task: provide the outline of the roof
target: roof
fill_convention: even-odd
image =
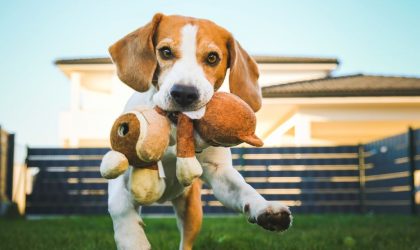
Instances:
[[[359,74],[357,75],[352,75],[336,77],[330,77],[319,79],[310,80],[295,82],[264,87],[262,89],[262,93],[264,97],[272,98],[281,97],[334,97],[379,96],[420,96],[420,78],[411,77],[377,76]]]
[[[338,60],[334,58],[324,58],[302,57],[292,57],[272,56],[268,56],[254,55],[253,57],[258,63],[271,64],[303,64],[307,63],[314,64],[339,64]],[[112,64],[110,57],[98,57],[96,58],[77,58],[59,59],[54,62],[57,65],[63,65],[86,64]]]
[[[73,58],[63,59],[59,59],[53,62],[57,65],[61,65],[65,64],[69,65],[78,64],[111,64],[112,62],[110,58],[108,57],[100,57],[96,58]]]
[[[339,61],[335,58],[327,58],[305,57],[290,57],[274,56],[270,56],[252,55],[253,58],[259,63],[272,63],[293,64],[303,64],[307,63],[320,64],[339,64]]]

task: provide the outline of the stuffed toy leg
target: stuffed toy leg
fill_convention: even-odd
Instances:
[[[177,136],[177,152],[176,171],[176,175],[178,180],[182,185],[187,186],[191,185],[195,178],[200,177],[203,171],[202,168],[195,155],[194,134],[194,129],[192,120],[189,117],[182,113],[178,113]]]

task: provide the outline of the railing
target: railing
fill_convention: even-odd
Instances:
[[[234,168],[238,169],[248,183],[269,200],[279,200],[289,205],[294,212],[314,213],[337,212],[388,212],[413,213],[417,212],[416,195],[420,184],[415,182],[414,172],[420,170],[420,131],[411,131],[408,133],[365,145],[353,146],[323,147],[240,148],[232,148]],[[27,214],[86,214],[107,213],[107,181],[99,175],[99,166],[102,156],[109,149],[103,148],[84,148],[74,149],[52,148],[28,148],[27,166],[39,169],[34,181],[33,192],[27,196]],[[231,213],[217,201],[208,187],[204,186],[202,191],[203,209],[205,213]],[[163,214],[172,213],[172,206],[168,203],[141,208],[143,213]]]

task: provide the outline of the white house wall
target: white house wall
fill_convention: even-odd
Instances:
[[[320,122],[327,121],[395,121],[420,120],[420,104],[377,104],[332,104],[330,105],[317,106],[315,105],[301,105],[299,108],[299,114],[307,117],[312,121],[316,121]]]
[[[331,71],[336,69],[337,65],[335,64],[259,64],[259,68],[260,74],[259,82],[261,86],[268,86],[276,84],[306,80],[323,78],[328,76],[331,72]]]
[[[61,112],[59,116],[59,138],[61,146],[69,146],[73,147],[84,146],[107,146],[110,129],[114,121],[122,112],[126,102],[133,92],[130,88],[121,82],[115,74],[109,74],[109,71],[105,71],[104,74],[99,74],[100,77],[93,81],[91,70],[90,72],[71,72],[71,79],[70,110]],[[103,83],[103,86],[98,85]]]
[[[108,141],[109,131],[115,119],[121,112],[126,102],[134,91],[118,80],[116,75],[114,65],[110,64],[63,64],[58,66],[70,80],[71,88],[71,100],[69,109],[60,114],[59,123],[59,136],[61,145],[74,147],[83,146],[108,146]],[[269,63],[267,64],[259,64],[260,74],[260,85],[265,86],[293,81],[297,81],[325,77],[338,66],[334,64],[296,63]],[[262,136],[275,129],[295,106],[295,104],[287,104],[275,102],[271,105],[266,103],[257,115],[258,121],[257,134]],[[229,75],[228,73],[221,89],[223,91],[229,91],[228,81]],[[288,142],[296,140],[289,135],[284,135],[283,142]]]
[[[321,102],[310,104],[312,98],[307,98],[301,103],[296,103],[292,104],[292,100],[278,99],[276,105],[274,100],[264,100],[265,104],[262,106],[277,106],[277,114],[282,114],[280,110],[292,110],[292,113],[283,112],[283,117],[275,117],[281,123],[276,125],[275,129],[271,128],[263,138],[266,146],[293,145],[337,145],[362,143],[378,139],[406,131],[410,126],[416,128],[420,127],[420,99],[396,97],[388,97],[389,103],[370,103],[376,98],[364,98],[366,103],[361,103],[361,98],[347,98],[345,104],[343,100],[329,101],[327,97]]]

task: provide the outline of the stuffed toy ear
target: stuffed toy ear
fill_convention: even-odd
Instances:
[[[128,159],[122,153],[115,151],[111,150],[105,154],[102,160],[100,167],[100,171],[102,176],[107,179],[115,179],[127,170],[129,165]]]
[[[176,171],[176,175],[178,180],[182,185],[187,186],[191,185],[194,179],[201,176],[203,171],[201,166],[195,156],[194,133],[193,122],[189,117],[182,113],[178,114],[177,133],[177,154]]]
[[[243,141],[244,142],[256,147],[262,147],[264,144],[262,140],[254,134],[254,135],[239,136],[241,137],[239,139]]]

